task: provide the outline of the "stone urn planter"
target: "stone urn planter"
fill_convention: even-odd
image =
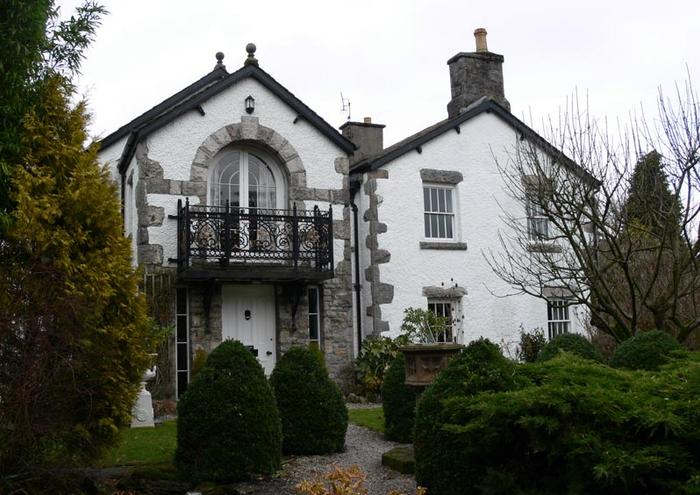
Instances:
[[[421,343],[403,346],[398,349],[405,355],[406,369],[405,373],[406,375],[405,384],[417,387],[425,387],[431,384],[442,370],[446,368],[450,360],[459,353],[464,346],[456,343]]]
[[[132,417],[131,428],[142,428],[144,427],[151,428],[155,427],[154,418],[154,412],[151,394],[146,388],[146,383],[156,377],[156,365],[153,364],[151,368],[147,369],[142,377],[141,386],[137,399],[132,409]],[[155,363],[156,354],[152,354],[151,357],[153,363]]]

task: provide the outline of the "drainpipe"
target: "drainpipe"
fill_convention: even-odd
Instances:
[[[354,284],[357,328],[357,354],[359,357],[362,341],[362,321],[360,271],[359,246],[359,233],[358,208],[354,201],[355,192],[359,191],[359,184],[356,186],[352,185],[349,192],[350,194],[350,203],[349,205],[353,213],[354,239],[354,248],[355,280]]]

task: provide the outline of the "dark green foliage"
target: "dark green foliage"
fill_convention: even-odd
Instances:
[[[196,481],[206,480],[226,482],[245,479],[252,474],[272,474],[280,467],[282,433],[274,396],[260,365],[251,353],[239,341],[225,341],[212,351],[203,367],[189,386],[178,405],[176,465],[186,478]]]
[[[526,377],[525,385],[492,393],[464,394],[445,400],[441,414],[434,419],[433,430],[449,435],[451,441],[443,445],[442,459],[450,461],[432,478],[418,477],[419,484],[426,484],[431,495],[456,494],[633,494],[697,493],[700,465],[700,359],[696,353],[692,359],[673,362],[657,373],[618,370],[575,356],[565,354],[549,361],[519,366],[519,373]],[[425,461],[417,443],[416,452],[418,473]]]
[[[97,147],[85,148],[87,118],[83,104],[73,106],[62,82],[56,78],[46,81],[41,97],[41,109],[27,113],[22,142],[24,166],[14,170],[12,183],[13,219],[0,244],[0,473],[14,473],[29,466],[51,467],[94,458],[118,439],[118,428],[131,421],[131,407],[154,346],[144,298],[137,294],[138,277],[132,266],[131,243],[124,237],[118,192],[97,161]]]
[[[405,385],[405,357],[401,352],[392,363],[386,373],[382,389],[382,399],[385,422],[385,434],[388,439],[403,443],[410,443],[412,439],[417,393],[417,388]]]
[[[521,325],[520,332],[520,341],[517,352],[517,357],[524,362],[535,362],[539,354],[546,344],[547,343],[542,330],[540,329],[536,329],[530,332],[526,332]]]
[[[416,479],[419,485],[427,487],[429,493],[438,495],[444,493],[462,493],[459,487],[471,486],[473,482],[469,475],[462,475],[468,472],[459,453],[473,447],[451,432],[443,428],[443,422],[449,417],[445,408],[452,398],[470,397],[481,392],[496,392],[516,389],[523,385],[525,379],[516,372],[516,364],[503,357],[498,347],[488,340],[480,339],[469,344],[461,354],[454,358],[433,384],[425,390],[418,402],[415,421],[414,442],[416,461]]]
[[[302,347],[295,347],[286,352],[277,364],[271,376],[270,382],[274,391],[282,423],[283,441],[283,449],[286,454],[322,454],[341,451],[344,446],[348,420],[348,414],[340,388],[329,378],[325,368],[320,360],[318,351]]]
[[[611,366],[618,368],[624,368],[638,370],[656,370],[668,361],[672,352],[682,349],[681,345],[671,336],[665,332],[656,330],[640,333],[622,343],[616,350],[611,360]]]
[[[680,233],[681,215],[682,208],[679,198],[672,193],[667,176],[663,168],[662,157],[657,151],[652,151],[639,159],[634,170],[630,184],[629,193],[624,208],[625,220],[629,228],[643,229],[647,233],[659,238]]]
[[[76,14],[67,20],[57,23],[58,13],[53,0],[2,0],[0,7],[0,231],[8,226],[11,219],[6,215],[11,208],[10,183],[13,168],[21,164],[23,155],[22,142],[25,116],[29,111],[41,111],[41,96],[45,82],[55,76],[60,76],[66,89],[70,89],[70,77],[77,73],[85,50],[92,40],[101,18],[107,11],[91,0],[76,9]]]
[[[588,339],[581,335],[573,333],[566,333],[556,337],[544,346],[538,357],[538,361],[546,361],[558,356],[561,351],[571,353],[580,357],[593,360],[599,362],[603,361],[602,357]]]
[[[398,354],[398,348],[403,345],[407,345],[410,341],[406,335],[401,335],[393,339],[386,337],[374,337],[365,339],[362,343],[359,355],[355,362],[361,394],[366,396],[373,401],[380,392],[386,371],[391,363]]]

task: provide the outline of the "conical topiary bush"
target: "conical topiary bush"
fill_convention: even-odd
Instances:
[[[348,415],[341,391],[335,383],[330,379],[318,353],[303,347],[295,347],[286,352],[276,365],[270,379],[276,398],[282,424],[283,438],[283,452],[290,454],[322,454],[341,451],[344,446],[348,420]]]
[[[405,384],[405,357],[401,352],[390,365],[385,375],[382,387],[382,401],[385,423],[385,434],[387,439],[403,443],[412,443],[416,403],[418,389]]]
[[[281,425],[273,394],[262,368],[250,351],[237,341],[225,341],[210,354],[205,363],[178,403],[176,466],[186,478],[196,481],[208,480],[226,482],[246,479],[252,474],[273,474],[281,465]]]

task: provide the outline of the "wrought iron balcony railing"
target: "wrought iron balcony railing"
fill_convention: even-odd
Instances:
[[[333,271],[333,227],[332,210],[322,211],[317,207],[312,210],[297,210],[296,206],[290,210],[251,208],[243,208],[226,205],[222,206],[190,205],[188,199],[184,204],[178,200],[178,265],[181,270],[196,264],[216,263],[222,266],[248,264],[257,266],[269,264],[278,267],[292,267],[300,270]]]

